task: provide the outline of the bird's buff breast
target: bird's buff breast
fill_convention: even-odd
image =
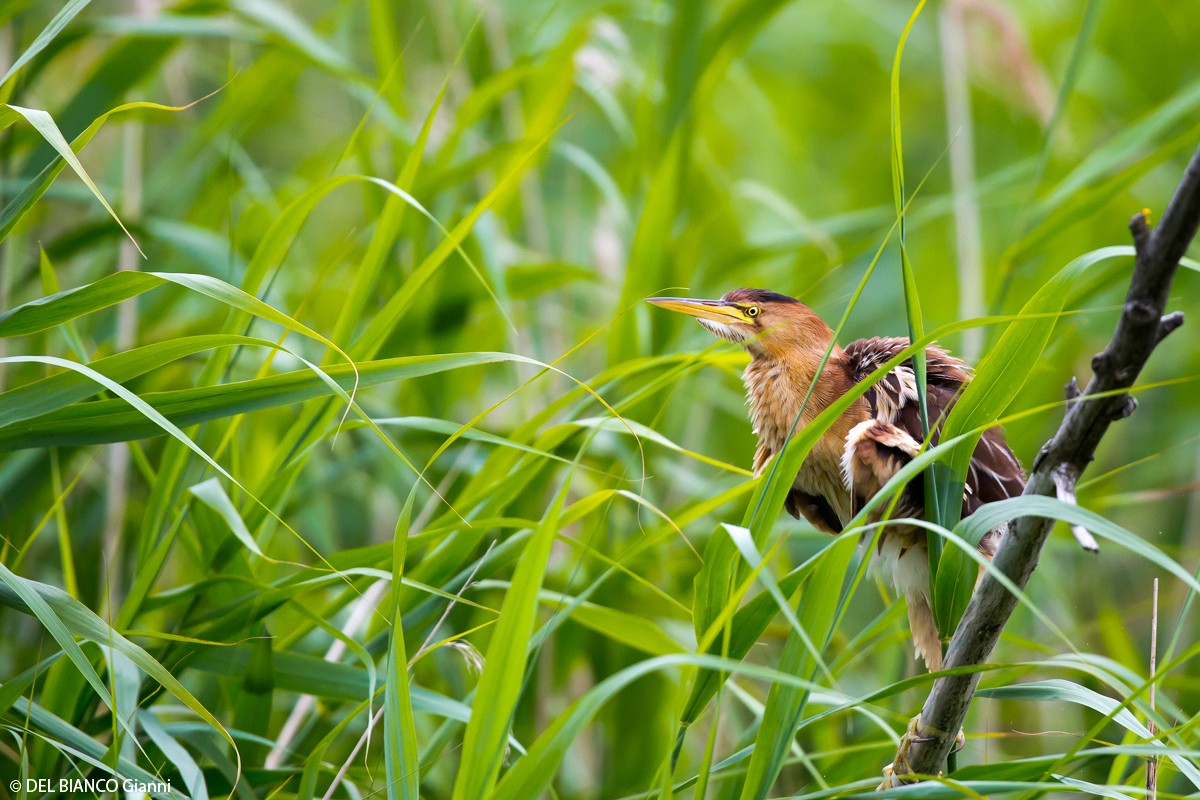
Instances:
[[[783,446],[803,404],[804,396],[794,388],[798,382],[791,381],[781,365],[755,361],[747,367],[743,377],[750,403],[750,416],[759,444],[753,469],[757,475]],[[856,402],[819,438],[802,464],[793,482],[793,487],[810,494],[825,497],[843,524],[853,516],[850,492],[842,480],[841,463],[847,433],[866,413]],[[830,402],[819,384],[796,427],[796,434],[804,429]]]

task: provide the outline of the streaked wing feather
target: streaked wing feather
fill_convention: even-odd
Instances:
[[[983,504],[1019,495],[1024,488],[1025,474],[1006,442],[1003,429],[996,427],[988,430],[977,445],[968,472],[962,510],[963,517],[971,514]],[[895,426],[920,443],[923,437],[911,359],[902,363],[865,393],[873,417]],[[933,442],[937,443],[941,425],[962,390],[970,381],[969,367],[940,347],[926,347],[927,384],[926,396],[929,419],[934,429]],[[847,370],[852,381],[859,382],[908,346],[909,339],[901,337],[878,337],[853,342],[845,348]],[[912,482],[908,493],[918,509],[923,507],[923,491]],[[891,456],[898,459],[904,452],[897,449]]]

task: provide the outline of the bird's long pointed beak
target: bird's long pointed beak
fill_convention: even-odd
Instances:
[[[706,319],[727,324],[733,322],[744,323],[748,321],[744,313],[738,305],[722,300],[706,300],[670,297],[646,298],[647,302],[662,308],[702,319]]]

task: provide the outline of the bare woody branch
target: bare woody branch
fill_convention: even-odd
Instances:
[[[1092,359],[1093,377],[1081,394],[1073,380],[1066,392],[1071,401],[1058,431],[1036,456],[1024,494],[1073,497],[1076,483],[1111,423],[1132,413],[1137,404],[1131,396],[1120,391],[1133,385],[1155,346],[1184,322],[1180,312],[1163,316],[1175,270],[1200,226],[1200,150],[1193,156],[1157,227],[1151,230],[1143,213],[1134,216],[1130,224],[1137,255],[1130,287],[1112,339],[1106,349]],[[937,774],[952,749],[979,680],[980,672],[937,679],[920,713],[919,736],[893,766],[894,774]],[[1017,602],[1015,596],[989,575],[982,580],[949,644],[945,669],[985,664]],[[1013,521],[994,559],[994,565],[1018,586],[1024,589],[1055,521],[1048,518],[1026,517]]]

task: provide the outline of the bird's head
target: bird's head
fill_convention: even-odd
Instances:
[[[782,357],[800,350],[818,349],[823,352],[832,337],[832,332],[824,322],[803,303],[789,296],[761,289],[741,288],[729,292],[718,300],[707,300],[667,297],[648,298],[647,302],[660,307],[695,317],[701,325],[718,337],[743,346],[755,357]]]

